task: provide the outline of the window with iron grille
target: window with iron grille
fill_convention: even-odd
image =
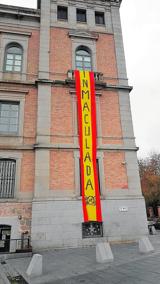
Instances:
[[[95,15],[95,23],[98,25],[105,25],[105,23],[104,12],[97,12],[96,10]]]
[[[92,67],[91,56],[90,52],[86,49],[84,48],[80,48],[76,50],[76,69],[81,70],[87,70],[91,71]]]
[[[0,159],[0,198],[8,199],[9,198],[14,198],[15,185],[16,169],[16,161],[12,159]]]
[[[8,45],[5,52],[5,57],[4,70],[7,72],[19,72],[19,74],[22,70],[22,66],[23,52],[22,47],[18,44],[14,43],[9,45]]]
[[[86,23],[87,21],[86,10],[82,9],[77,9],[77,22],[79,22]]]
[[[0,133],[5,134],[16,134],[18,133],[19,115],[19,102],[18,102],[0,101]]]
[[[63,6],[58,6],[57,9],[57,19],[60,20],[68,20],[68,8]]]

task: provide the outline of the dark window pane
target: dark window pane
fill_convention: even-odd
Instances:
[[[17,132],[18,130],[17,125],[10,125],[9,127],[9,131],[12,132]]]
[[[22,48],[14,46],[10,47],[7,48],[7,53],[12,54],[18,54],[18,55],[22,54]]]
[[[91,55],[87,50],[83,49],[78,49],[76,52],[76,69],[83,70],[81,69],[87,70],[91,70],[92,68],[91,59]]]
[[[77,21],[80,22],[87,22],[86,11],[86,10],[81,9],[77,9]]]
[[[84,62],[84,66],[90,68],[91,66],[90,62]]]
[[[59,6],[57,8],[57,18],[60,20],[67,20],[68,18],[68,8],[67,7]]]
[[[82,68],[83,67],[83,63],[81,62],[77,62],[76,66],[78,67],[76,68],[81,67]]]
[[[14,71],[19,72],[21,71],[21,66],[14,66]]]
[[[8,125],[6,125],[0,124],[0,132],[8,132]]]
[[[85,56],[84,59],[85,62],[91,62],[91,58],[87,56]]]
[[[17,102],[6,102],[0,101],[0,132],[8,134],[12,133],[16,133],[18,132],[18,128],[19,112],[19,103]]]
[[[83,57],[78,55],[76,57],[76,61],[83,61]]]
[[[105,24],[104,13],[102,12],[95,12],[95,23],[100,25],[104,25]]]
[[[13,111],[18,111],[19,105],[19,103],[12,103],[13,104],[10,104],[12,112]]]
[[[9,122],[8,118],[2,117],[1,116],[0,123],[1,124],[8,124],[8,120]]]
[[[0,102],[1,104],[1,110],[5,111],[9,111],[10,107],[10,104],[4,102]]]
[[[5,66],[4,64],[5,71],[12,72],[21,72],[22,68],[22,57],[23,51],[21,47],[17,46],[10,46],[6,49],[5,58]]]
[[[100,176],[99,165],[99,161],[100,160],[96,159],[97,171],[98,178],[99,190],[100,195],[101,193],[100,180]]]
[[[88,56],[91,54],[89,52],[83,49],[80,49],[76,51],[76,54],[82,56]],[[83,48],[83,47],[82,46],[82,48]]]
[[[15,55],[15,59],[18,60],[22,61],[20,60],[22,60],[22,56],[20,55]]]
[[[13,60],[7,59],[6,64],[9,65],[13,65]]]
[[[15,66],[21,66],[21,61],[16,60],[15,62]]]
[[[13,60],[13,54],[7,54],[7,59],[9,59]]]
[[[6,65],[6,71],[12,71],[12,66],[8,65]]]

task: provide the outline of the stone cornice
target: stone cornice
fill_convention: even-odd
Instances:
[[[1,14],[5,13],[3,14],[15,15],[17,17],[22,17],[20,16],[24,17],[24,16],[32,18],[35,17],[33,18],[38,18],[38,19],[40,18],[40,14],[38,10],[37,9],[27,8],[23,7],[15,6],[0,4],[0,12]]]
[[[115,90],[119,91],[124,90],[122,91],[127,91],[131,92],[133,88],[132,86],[124,85],[115,85],[107,84],[106,82],[102,81],[97,81],[95,82],[96,88],[96,90],[100,90],[104,89],[109,90]],[[75,80],[66,79],[65,81],[58,80],[52,81],[52,85],[61,86],[75,87]]]
[[[30,32],[20,31],[22,30],[16,29],[18,30],[4,29],[0,28],[0,33],[14,34],[19,35],[30,37],[31,37],[32,33]]]
[[[72,6],[76,6],[76,4],[81,3],[83,4],[84,2],[87,6],[88,5],[92,7],[93,6],[100,6],[98,5],[107,6],[116,6],[120,7],[122,0],[76,0],[78,1],[72,0],[67,0],[68,4]],[[40,8],[40,4],[42,0],[37,0],[38,2],[38,6],[36,7]],[[59,3],[59,0],[52,0],[52,2],[57,3]]]
[[[79,146],[76,144],[60,144],[56,143],[58,144],[34,144],[34,148],[35,150],[48,149],[60,149],[75,150],[79,150]],[[134,146],[136,145],[131,146],[119,145],[104,144],[97,147],[97,150],[100,151],[108,151],[106,150],[113,151],[138,151],[138,147]]]
[[[69,31],[68,36],[69,34],[69,37],[85,38],[87,39],[98,40],[99,35],[96,33],[85,31],[72,30],[73,31]]]

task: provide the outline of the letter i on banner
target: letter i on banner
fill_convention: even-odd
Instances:
[[[84,222],[88,222],[93,221],[102,222],[101,206],[100,199],[100,195],[98,177],[96,159],[96,137],[97,133],[96,128],[96,111],[95,90],[94,73],[87,71],[80,71],[76,70],[75,73],[76,85],[76,89],[78,108],[78,117],[79,131],[80,153],[81,177],[82,196],[83,210],[84,218]]]

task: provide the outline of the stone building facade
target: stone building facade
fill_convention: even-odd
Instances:
[[[38,2],[38,9],[33,9],[0,5],[0,228],[2,237],[1,227],[10,225],[10,239],[19,239],[23,234],[31,235],[33,249],[52,247],[73,247],[89,245],[97,242],[100,238],[82,238],[82,225],[83,219],[80,183],[78,127],[77,118],[77,104],[76,100],[74,70],[83,66],[95,72],[96,88],[97,123],[97,163],[99,174],[99,179],[103,220],[103,239],[114,241],[134,240],[148,233],[144,200],[141,192],[136,153],[137,149],[133,132],[129,95],[132,88],[128,86],[119,11],[121,0],[115,0],[75,0],[42,0]]]

